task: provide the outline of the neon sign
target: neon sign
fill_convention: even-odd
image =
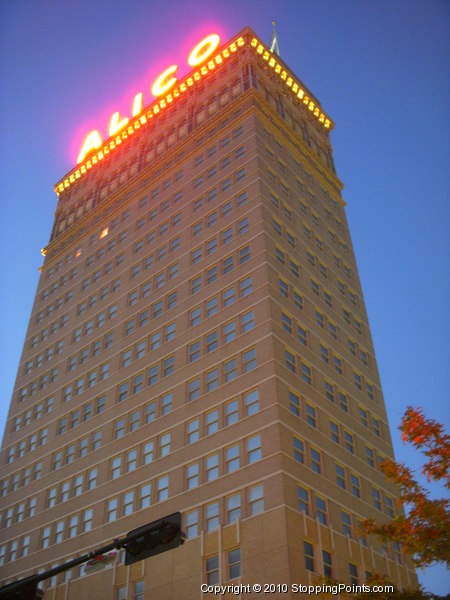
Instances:
[[[334,124],[310,96],[293,74],[286,71],[285,66],[276,60],[276,56],[256,37],[250,29],[246,29],[217,51],[220,40],[218,34],[211,34],[199,42],[189,54],[187,62],[194,69],[179,82],[177,75],[178,65],[172,65],[163,71],[152,83],[151,90],[154,100],[150,105],[144,107],[144,97],[142,92],[137,93],[133,99],[130,118],[121,116],[117,111],[111,117],[108,129],[109,139],[103,141],[100,132],[96,130],[90,132],[85,139],[78,157],[77,165],[61,180],[56,184],[54,189],[58,196],[108,157],[128,139],[136,134],[156,117],[175,102],[206,76],[217,69],[243,47],[248,45],[250,51],[255,52],[258,58],[286,88],[286,92],[293,97],[295,102],[302,103],[311,116],[326,129],[332,129]]]
[[[220,42],[220,37],[216,34],[211,34],[206,37],[197,44],[189,54],[187,62],[192,67],[197,67],[205,63],[218,47]],[[151,87],[151,92],[154,97],[158,98],[170,92],[178,81],[176,75],[178,69],[178,65],[171,65],[156,78]],[[82,146],[77,160],[77,164],[83,162],[87,155],[92,151],[101,147],[103,142],[100,134],[98,130],[94,130],[87,135]],[[108,132],[110,137],[116,134],[127,126],[129,122],[129,117],[121,118],[120,113],[115,111],[110,120]],[[132,108],[132,117],[138,117],[143,109],[143,93],[139,92],[133,99]]]

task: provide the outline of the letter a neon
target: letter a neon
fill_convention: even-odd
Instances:
[[[86,137],[77,159],[77,164],[81,163],[89,152],[100,147],[102,144],[102,140],[100,134],[97,130],[93,130],[95,131],[90,132],[87,137]]]

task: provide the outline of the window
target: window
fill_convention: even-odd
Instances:
[[[376,488],[372,488],[373,503],[375,508],[380,511],[382,510],[381,498],[381,494],[379,490]]]
[[[301,486],[298,485],[297,488],[298,510],[301,512],[305,512],[308,516],[310,511],[309,498],[309,494],[308,490],[307,490]]]
[[[290,412],[297,416],[299,416],[299,396],[293,392],[289,390],[289,404]]]
[[[186,537],[189,539],[194,537],[199,534],[199,514],[197,509],[186,514],[185,519],[185,525]]]
[[[210,435],[215,432],[218,431],[218,412],[217,410],[213,410],[206,414],[205,422],[206,424],[206,431],[207,435]]]
[[[349,568],[350,582],[353,586],[358,584],[358,570],[356,565],[352,563],[349,563]]]
[[[372,427],[372,431],[378,436],[380,436],[380,421],[374,417],[372,417],[371,420]]]
[[[112,460],[111,465],[111,479],[115,479],[119,477],[121,473],[121,457],[117,457]]]
[[[191,280],[191,293],[194,294],[200,291],[202,284],[201,280],[201,276],[198,276]]]
[[[252,437],[247,440],[247,455],[248,465],[259,460],[262,458],[261,438],[260,434]]]
[[[327,364],[329,363],[329,352],[328,348],[321,344],[320,347],[320,353],[322,361]]]
[[[187,424],[187,440],[189,444],[193,443],[199,440],[199,430],[200,426],[199,423],[199,419],[194,419]]]
[[[305,568],[306,570],[314,572],[314,548],[312,544],[306,541],[304,541],[303,546],[304,546],[304,550]]]
[[[205,381],[206,383],[206,388],[208,392],[213,390],[217,388],[219,384],[219,376],[218,369],[216,368],[206,373]]]
[[[44,549],[48,547],[50,543],[51,528],[50,527],[46,527],[42,530],[41,539],[41,548]]]
[[[172,356],[167,358],[163,360],[163,377],[166,377],[170,375],[174,372],[174,357]]]
[[[248,494],[248,498],[249,512],[251,515],[255,515],[259,513],[264,511],[264,488],[262,484],[258,485],[255,485],[249,489]]]
[[[187,489],[192,489],[199,485],[199,463],[194,463],[186,467],[186,483]]]
[[[339,426],[334,421],[330,421],[330,430],[331,438],[335,443],[339,444]]]
[[[124,494],[123,501],[123,512],[124,516],[127,516],[133,513],[134,507],[134,492],[132,491]]]
[[[331,553],[323,549],[322,554],[323,572],[325,577],[330,578],[331,578],[333,574],[332,571],[332,557]]]
[[[222,300],[224,307],[229,306],[235,302],[236,298],[234,287],[232,287],[225,290],[222,294]]]
[[[235,339],[236,335],[236,324],[233,320],[232,322],[228,323],[223,326],[223,343],[227,343]]]
[[[368,447],[366,447],[366,458],[368,465],[374,468],[375,466],[374,450],[372,448]]]
[[[209,317],[214,315],[218,310],[218,302],[217,298],[213,298],[209,300],[208,301],[206,305],[207,311],[207,316]]]
[[[301,366],[302,376],[302,380],[306,383],[310,385],[311,385],[312,381],[312,375],[311,368],[303,362]]]
[[[312,470],[317,474],[321,474],[321,456],[320,452],[313,448],[310,449],[311,466]]]
[[[239,445],[237,444],[226,449],[225,454],[226,472],[229,473],[235,470],[239,469],[240,465],[239,450]]]
[[[107,521],[109,522],[113,521],[117,519],[118,509],[118,499],[116,498],[108,501],[107,506]]]
[[[345,471],[343,467],[339,465],[335,465],[336,477],[337,484],[340,488],[345,489],[346,486],[345,481]]]
[[[114,424],[114,439],[118,439],[124,436],[125,434],[125,420],[123,419],[118,419]]]
[[[301,463],[304,463],[304,442],[298,438],[297,437],[293,437],[293,446],[294,450],[293,451],[295,460]]]
[[[82,524],[82,531],[85,532],[90,531],[92,528],[93,516],[93,510],[91,509],[87,509],[83,511]]]
[[[96,468],[92,469],[88,472],[88,476],[87,489],[90,490],[95,489],[97,482],[98,470],[99,469]]]
[[[238,408],[238,404],[237,400],[229,401],[225,406],[225,417],[227,426],[231,425],[237,422],[239,418]]]
[[[191,401],[197,399],[200,395],[200,379],[197,378],[189,382],[188,383],[188,395],[189,401]]]
[[[316,517],[319,522],[324,525],[327,525],[327,512],[326,501],[320,497],[316,495]]]
[[[210,585],[219,584],[219,558],[217,555],[206,559],[206,576],[207,584]]]
[[[359,477],[351,473],[350,475],[350,479],[351,491],[354,496],[358,498],[360,498],[360,482]]]
[[[360,421],[362,425],[366,428],[368,428],[368,411],[360,407]]]
[[[385,496],[384,500],[385,498],[386,514],[391,518],[395,517],[394,516],[394,506],[392,498],[386,495]]]
[[[344,433],[345,447],[348,452],[353,453],[354,453],[354,439],[352,434],[346,431]]]
[[[158,501],[160,502],[165,500],[168,499],[169,495],[169,477],[167,476],[163,476],[158,479],[157,483],[158,497]]]
[[[316,426],[316,409],[312,406],[308,404],[306,404],[305,410],[306,416],[306,420],[309,425],[315,428]]]
[[[205,460],[205,464],[206,480],[211,481],[219,476],[219,454],[214,454],[209,456]]]
[[[239,252],[239,264],[243,264],[249,260],[250,260],[251,255],[249,246],[245,246],[245,247],[240,249]]]
[[[206,531],[212,531],[218,528],[220,523],[219,518],[219,505],[216,501],[206,506],[205,511]]]
[[[217,267],[212,267],[206,271],[206,284],[208,285],[213,282],[216,281],[217,277]]]
[[[164,434],[159,437],[159,444],[160,456],[163,457],[169,454],[170,453],[171,445],[171,433],[169,432]]]
[[[228,552],[228,576],[230,580],[237,578],[241,576],[241,553],[240,548],[237,548]]]
[[[237,377],[238,373],[237,368],[237,363],[236,359],[232,359],[230,360],[225,362],[224,365],[224,374],[225,382],[229,382],[233,380]]]
[[[246,412],[248,416],[254,414],[259,411],[259,395],[258,390],[254,390],[249,392],[244,395],[244,404],[246,408]]]
[[[212,333],[206,336],[206,352],[209,353],[217,349],[218,345],[218,343],[217,332],[212,332]]]
[[[307,332],[304,328],[299,325],[297,327],[297,337],[300,343],[304,345],[305,346],[307,346]]]
[[[144,581],[136,581],[134,584],[133,596],[133,600],[144,600]]]
[[[347,396],[341,392],[339,392],[338,395],[340,408],[345,412],[348,412],[348,403]]]
[[[226,505],[227,523],[231,523],[241,518],[241,498],[239,493],[228,497],[226,500]],[[262,488],[262,486],[258,486],[250,489]],[[257,492],[255,495],[255,501],[258,494]],[[251,514],[255,514],[252,511]]]
[[[296,371],[296,359],[295,355],[291,352],[289,350],[285,349],[285,364],[288,370],[295,374]]]
[[[154,443],[155,442],[151,441],[145,444],[143,448],[143,464],[150,464],[153,460]]]
[[[164,415],[169,414],[172,410],[172,393],[167,393],[162,396],[161,401],[161,414]]]
[[[288,296],[289,289],[288,287],[288,283],[283,280],[284,279],[279,279],[279,291],[281,295],[287,298]]]

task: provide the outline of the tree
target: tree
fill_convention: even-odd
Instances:
[[[396,483],[399,487],[400,493],[398,504],[404,507],[406,512],[381,525],[372,520],[364,520],[363,525],[364,533],[377,535],[384,541],[396,541],[402,544],[404,551],[410,554],[416,566],[424,567],[436,562],[443,562],[450,566],[450,503],[448,499],[432,499],[428,491],[416,481],[411,470],[403,464],[387,459],[382,463],[381,468],[387,479]],[[449,461],[450,457],[450,436],[445,433],[443,425],[436,421],[426,418],[421,409],[408,407],[403,417],[399,428],[402,433],[402,441],[410,443],[418,450],[424,454],[427,459],[422,470],[428,481],[442,481],[447,489],[450,489]]]

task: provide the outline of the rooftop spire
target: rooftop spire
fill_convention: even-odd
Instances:
[[[273,30],[270,45],[270,50],[271,52],[275,52],[278,56],[280,56],[280,52],[278,42],[276,29],[275,25],[275,21],[273,20],[272,22]]]

